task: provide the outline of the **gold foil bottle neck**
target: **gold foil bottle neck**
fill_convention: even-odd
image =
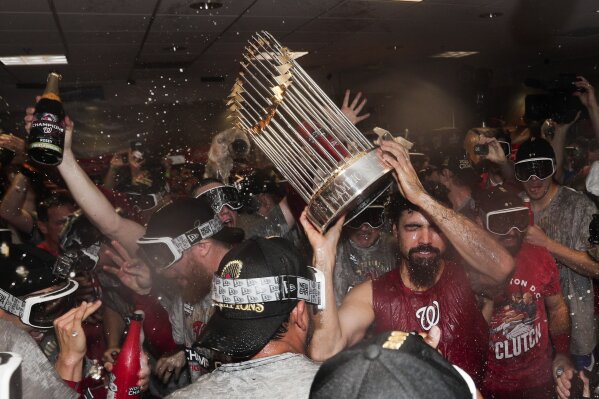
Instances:
[[[48,76],[45,90],[42,96],[44,98],[57,101],[61,101],[59,94],[59,81],[63,78],[59,73],[51,72]]]

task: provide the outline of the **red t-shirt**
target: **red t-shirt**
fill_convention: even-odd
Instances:
[[[452,363],[457,365],[470,374],[477,383],[482,382],[488,337],[488,327],[477,305],[476,299],[463,268],[452,262],[445,261],[445,267],[439,280],[434,286],[425,291],[414,291],[404,285],[400,275],[400,268],[395,269],[373,281],[373,307],[377,333],[391,330],[414,331],[422,332],[430,330],[431,326],[438,325],[441,331],[441,339],[438,347],[443,355]]]
[[[552,382],[552,348],[549,335],[547,317],[544,299],[560,293],[559,273],[554,259],[545,248],[523,243],[522,247],[515,259],[516,267],[513,275],[507,283],[504,293],[494,298],[494,310],[490,326],[490,333],[487,370],[484,382],[485,389],[493,391],[519,390],[543,385]]]

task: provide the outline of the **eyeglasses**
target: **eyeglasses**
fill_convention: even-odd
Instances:
[[[346,224],[348,227],[354,229],[358,229],[364,224],[366,224],[372,228],[375,229],[382,227],[384,223],[384,206],[375,205],[366,208],[354,218]]]
[[[513,207],[515,208],[504,209],[490,212],[486,214],[486,227],[488,231],[497,235],[507,235],[514,228],[523,233],[528,228],[530,220],[529,211],[528,207]]]
[[[137,243],[144,258],[150,265],[156,269],[167,269],[182,258],[184,252],[193,245],[216,234],[223,229],[223,223],[216,217],[174,238],[168,237],[143,237],[138,240]]]
[[[51,292],[32,296],[24,299],[20,299],[5,291],[0,288],[0,307],[6,311],[19,317],[23,323],[38,329],[48,329],[53,327],[53,321],[72,308],[75,303],[75,292],[79,286],[77,282],[69,279],[65,281],[64,285]]]
[[[516,162],[514,166],[516,179],[522,182],[526,182],[532,178],[533,176],[540,180],[546,179],[552,176],[555,172],[554,162],[552,158],[538,157]]]
[[[223,185],[206,191],[196,197],[197,198],[205,196],[208,199],[215,214],[219,214],[222,209],[225,205],[233,210],[237,210],[241,208],[243,204],[238,191],[235,187]]]

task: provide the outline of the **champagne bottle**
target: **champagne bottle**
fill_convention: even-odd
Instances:
[[[65,114],[59,94],[58,83],[61,78],[59,74],[52,72],[48,76],[45,90],[35,109],[35,116],[28,138],[29,149],[28,152],[29,158],[38,163],[49,165],[59,165],[62,159],[65,129]]]
[[[143,339],[142,324],[145,312],[138,310],[130,318],[130,323],[126,337],[120,352],[117,356],[112,372],[110,373],[107,399],[137,399],[141,398],[141,387],[137,385],[139,374],[141,367],[141,347]]]

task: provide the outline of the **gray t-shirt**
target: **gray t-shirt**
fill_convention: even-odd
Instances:
[[[391,270],[397,267],[397,242],[391,234],[383,232],[377,242],[369,248],[361,248],[357,246],[349,239],[343,238],[338,245],[334,275],[334,285],[336,301],[339,306],[345,296],[351,288],[369,279],[376,279]]]
[[[173,301],[169,304],[167,309],[172,327],[172,333],[174,341],[178,344],[184,344],[186,348],[186,354],[191,382],[195,381],[202,375],[208,372],[209,368],[203,361],[208,360],[213,361],[213,355],[210,350],[197,349],[193,352],[201,351],[201,357],[192,356],[190,352],[193,345],[197,340],[201,332],[213,313],[214,309],[212,306],[211,294],[209,293],[201,302],[193,305],[184,302],[180,296],[175,297]]]
[[[588,236],[588,227],[593,215],[597,210],[594,204],[583,194],[567,187],[560,186],[557,193],[549,205],[544,210],[535,213],[535,222],[546,234],[550,238],[569,248],[585,252],[589,249]],[[556,259],[560,275],[560,282],[563,294],[569,306],[572,324],[571,343],[571,353],[579,355],[587,354],[592,352],[597,342],[596,335],[596,327],[594,321],[594,296],[592,279],[581,275],[577,273],[563,263]]]
[[[27,333],[21,330],[10,322],[0,319],[0,352],[13,352],[18,354],[23,358],[21,366],[22,379],[23,399],[37,399],[41,398],[60,399],[78,398],[79,395],[65,384],[55,371],[54,366],[49,362],[36,343]]]
[[[304,399],[308,398],[313,379],[320,365],[313,362],[302,354],[283,353],[279,355],[236,363],[222,365],[211,373],[203,376],[191,385],[174,393],[167,397],[171,399],[182,398],[217,398],[221,397],[231,399],[268,398]]]

